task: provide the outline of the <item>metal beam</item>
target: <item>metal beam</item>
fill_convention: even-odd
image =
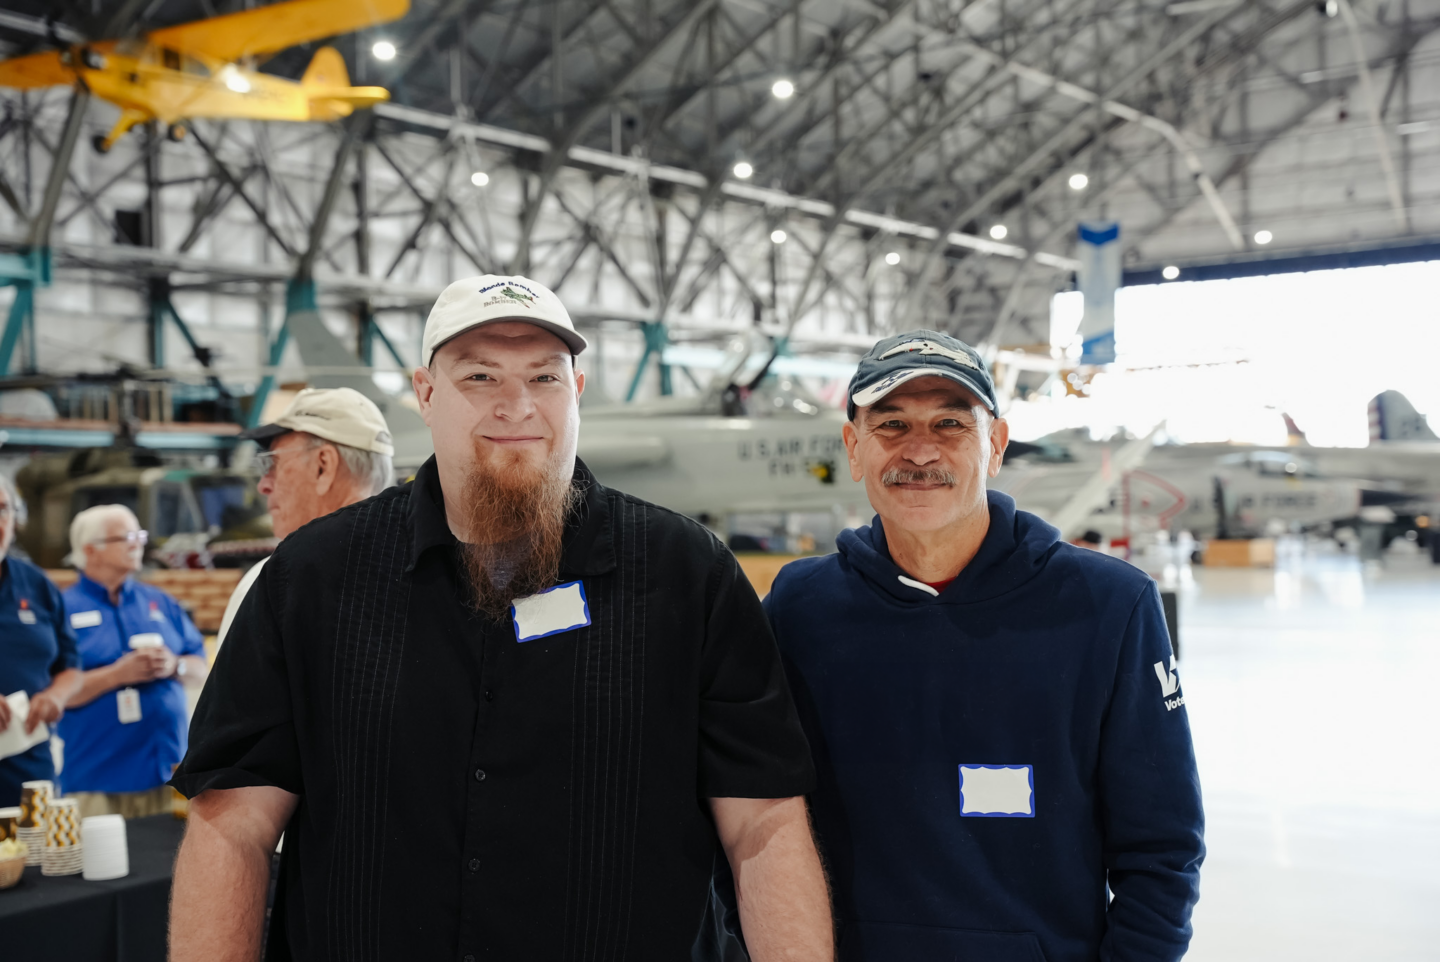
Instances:
[[[52,157],[52,164],[40,207],[29,226],[27,241],[29,248],[38,249],[48,246],[52,226],[75,147],[83,126],[85,112],[90,96],[89,90],[82,84],[77,84],[74,90],[65,126]]]
[[[675,23],[661,31],[645,50],[635,57],[602,95],[591,102],[556,140],[543,165],[534,195],[527,204],[521,221],[516,253],[510,268],[513,273],[528,269],[530,240],[542,206],[555,177],[571,149],[608,108],[650,64],[671,39],[691,29],[717,0],[698,0]]]
[[[190,135],[211,160],[217,172],[230,186],[252,212],[260,224],[288,257],[297,257],[297,253],[287,240],[281,236],[257,202],[245,191],[242,181],[233,174],[210,145],[192,125],[190,129]]]
[[[1008,172],[952,218],[942,235],[957,229],[985,211],[997,200],[1012,191],[1020,182],[1094,118],[1089,111],[1082,111],[1050,135],[1043,143],[1009,166]],[[1221,8],[1204,17],[1143,61],[1105,92],[1105,99],[1112,100],[1119,97],[1171,60],[1189,44],[1233,13],[1233,8]],[[926,278],[944,251],[944,241],[937,239],[927,250],[915,280],[905,298],[902,316],[911,316]]]
[[[1376,94],[1357,19],[1349,0],[1338,0],[1340,14],[1346,26],[1358,70],[1359,85],[1372,119],[1372,129],[1392,208],[1398,228],[1403,232],[1409,232],[1409,220],[1395,167],[1387,130],[1384,124],[1379,100]]]

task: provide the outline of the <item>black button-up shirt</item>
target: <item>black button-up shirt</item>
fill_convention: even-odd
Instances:
[[[560,583],[582,582],[590,625],[520,642],[513,620],[495,621],[470,610],[433,459],[412,482],[316,521],[285,539],[242,605],[194,716],[189,751],[172,783],[189,797],[209,789],[273,784],[302,798],[286,836],[268,957],[306,959],[688,959],[699,934],[718,848],[707,797],[789,797],[810,791],[814,772],[760,603],[731,555],[705,528],[686,518],[602,486],[577,462],[583,505],[566,529]]]

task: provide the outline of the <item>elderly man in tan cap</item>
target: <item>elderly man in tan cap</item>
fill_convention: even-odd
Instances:
[[[309,522],[379,493],[394,482],[392,439],[383,416],[375,404],[352,388],[302,390],[276,421],[245,431],[239,437],[256,441],[264,448],[255,458],[262,475],[257,488],[266,499],[276,537],[282,539]],[[217,640],[222,644],[239,607],[264,565],[264,561],[250,568],[235,589],[225,611]]]

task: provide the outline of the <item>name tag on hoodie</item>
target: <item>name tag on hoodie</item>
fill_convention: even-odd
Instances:
[[[959,768],[961,817],[1035,817],[1033,765],[995,765],[961,764]]]
[[[542,592],[516,600],[511,608],[518,642],[525,642],[590,625],[591,621],[588,605],[582,582],[576,581],[553,587]]]

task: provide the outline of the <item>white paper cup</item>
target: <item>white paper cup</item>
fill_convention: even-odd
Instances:
[[[89,816],[82,821],[82,834],[85,840],[83,855],[83,877],[87,880],[107,880],[128,876],[128,844],[124,819],[118,815]]]

